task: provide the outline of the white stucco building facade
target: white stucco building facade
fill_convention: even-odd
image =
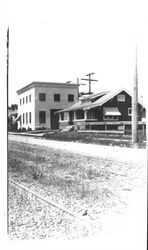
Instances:
[[[33,82],[28,85],[22,88],[17,91],[18,97],[18,129],[31,129],[33,130],[42,128],[55,129],[59,129],[59,116],[55,112],[63,109],[69,107],[78,101],[78,84],[66,83],[44,82]]]

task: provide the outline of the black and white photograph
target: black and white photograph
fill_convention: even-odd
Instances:
[[[1,133],[1,191],[1,221],[5,223],[1,228],[0,237],[10,249],[19,249],[36,247],[40,248],[45,245],[53,249],[67,249],[74,249],[91,248],[103,250],[120,250],[124,249],[137,250],[146,249],[147,233],[146,227],[147,215],[147,119],[148,49],[148,42],[147,31],[148,15],[146,1],[96,0],[38,0],[15,1],[1,1],[1,27],[2,61],[3,67],[1,91],[2,108]]]

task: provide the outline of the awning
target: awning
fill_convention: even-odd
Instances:
[[[17,121],[21,121],[21,115],[19,116],[15,119],[15,123]]]
[[[119,108],[113,107],[104,107],[103,110],[103,114],[106,116],[120,116],[121,114],[118,109]]]

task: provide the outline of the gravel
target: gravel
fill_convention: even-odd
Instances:
[[[49,205],[37,198],[35,198],[31,195],[19,189],[15,186],[12,183],[9,187],[9,237],[14,240],[19,239],[23,240],[32,239],[42,238],[63,239],[76,239],[88,236],[88,232],[91,236],[91,223],[87,221],[80,220],[69,215],[61,210]]]
[[[136,201],[136,206],[140,196],[144,194],[146,178],[145,157],[145,150],[140,151],[135,149],[130,149],[129,156],[124,153],[128,152],[123,149],[121,160],[119,162],[119,151],[114,148],[112,153],[114,153],[118,156],[116,160],[114,160],[115,156],[112,157],[110,148],[106,153],[107,156],[105,160],[105,153],[101,159],[97,157],[103,152],[104,148],[99,147],[100,151],[95,159],[94,155],[92,160],[88,157],[80,155],[76,154],[77,151],[74,145],[75,153],[60,150],[58,145],[58,149],[54,149],[56,154],[53,153],[50,148],[46,147],[37,146],[30,146],[30,152],[36,152],[37,147],[38,147],[38,151],[44,152],[43,156],[47,157],[48,155],[52,156],[51,166],[54,171],[56,178],[61,177],[60,180],[72,178],[74,174],[70,168],[68,171],[68,166],[65,168],[57,168],[54,161],[62,154],[63,159],[67,158],[72,160],[76,160],[83,171],[85,165],[93,164],[93,170],[97,169],[101,166],[101,175],[89,179],[90,191],[96,188],[95,184],[98,182],[99,187],[97,191],[97,197],[94,196],[94,192],[86,197],[82,198],[73,191],[71,187],[67,190],[71,190],[68,197],[67,191],[60,187],[62,186],[50,185],[46,185],[38,180],[34,181],[16,173],[10,172],[8,176],[31,190],[52,200],[81,215],[87,211],[87,215],[84,218],[84,222],[81,221],[65,213],[54,207],[48,205],[38,199],[34,199],[32,195],[27,194],[13,185],[9,185],[9,234],[11,239],[34,239],[38,238],[75,239],[97,235],[107,231],[113,231],[113,227],[122,228],[125,223],[129,201],[133,194],[133,190],[144,188]],[[132,158],[135,151],[136,153],[135,158],[139,158],[138,162]],[[29,155],[26,150],[27,161],[29,161]],[[18,146],[22,150],[21,145],[19,146],[19,141]],[[69,163],[73,166],[73,162]],[[73,171],[77,171],[77,167]],[[88,147],[85,154],[87,154]]]

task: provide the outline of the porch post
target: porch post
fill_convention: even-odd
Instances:
[[[74,120],[76,120],[76,111],[74,109]]]
[[[59,113],[59,123],[61,120],[61,113]]]
[[[146,125],[142,124],[143,135],[145,135],[145,126]]]
[[[123,124],[123,134],[125,134],[125,124]]]
[[[87,110],[85,110],[84,113],[84,119],[87,120]]]
[[[69,123],[70,120],[70,112],[67,112],[67,119]]]
[[[107,124],[105,124],[105,130],[107,130]]]

